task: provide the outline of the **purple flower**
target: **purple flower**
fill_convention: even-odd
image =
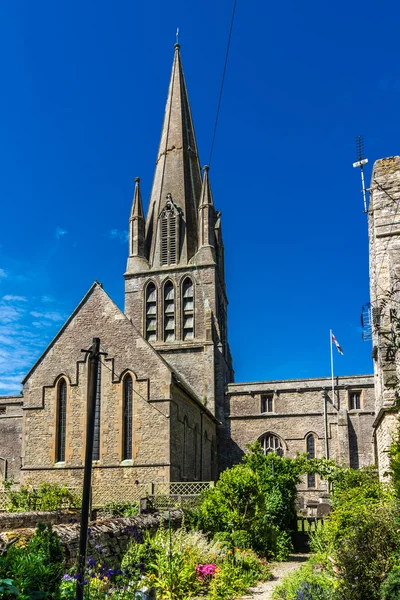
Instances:
[[[100,551],[104,554],[107,553],[107,549],[105,548],[104,548]]]
[[[89,559],[88,557],[87,563],[89,567],[94,567],[96,563],[97,562],[93,559],[95,558],[90,557]]]
[[[68,574],[64,574],[62,579],[65,581],[73,581],[74,579],[74,577],[72,577]]]

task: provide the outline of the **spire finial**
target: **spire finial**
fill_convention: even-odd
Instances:
[[[140,177],[135,177],[134,179],[135,183],[139,183],[140,181]]]
[[[179,28],[177,28],[176,33],[176,42],[174,46],[176,50],[177,48],[179,51],[180,46],[179,41]]]
[[[205,173],[209,173],[207,172],[211,169],[210,168],[208,165],[206,165],[204,167],[203,165],[203,170]]]

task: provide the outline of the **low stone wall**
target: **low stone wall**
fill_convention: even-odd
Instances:
[[[80,514],[78,510],[58,510],[60,511],[36,512],[10,513],[0,513],[0,532],[4,532],[17,529],[36,528],[38,523],[53,524],[70,523],[75,520],[78,519]]]
[[[181,525],[183,513],[179,510],[175,510],[170,513],[157,513],[126,518],[119,518],[107,519],[91,522],[89,526],[88,549],[88,556],[95,555],[101,556],[101,561],[114,566],[118,566],[132,539],[137,539],[138,533],[155,532],[158,528],[162,518],[166,529],[170,519],[171,525],[175,530]],[[78,523],[72,524],[62,524],[54,525],[53,529],[59,536],[65,555],[66,567],[72,567],[77,561],[79,543],[80,527]],[[21,538],[30,538],[33,534],[35,529],[20,529],[12,531],[0,533],[0,552],[12,543],[16,543]]]

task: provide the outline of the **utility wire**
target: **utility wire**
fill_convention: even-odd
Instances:
[[[144,402],[149,405],[155,410],[160,413],[163,417],[169,419],[169,415],[167,415],[160,410],[150,401],[149,401],[145,398],[132,386],[132,389],[136,395],[140,397]],[[106,368],[114,375],[114,372],[104,361],[100,360],[100,363]]]
[[[229,34],[227,46],[226,51],[225,60],[222,78],[220,91],[217,110],[214,128],[209,160],[208,165],[211,166],[213,152],[216,134],[219,116],[221,104],[224,85],[225,78],[227,67],[230,46],[235,15],[237,0],[234,0]]]

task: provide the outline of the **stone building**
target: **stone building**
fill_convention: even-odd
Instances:
[[[398,410],[397,405],[400,371],[399,356],[397,351],[400,341],[399,335],[400,299],[400,216],[397,211],[400,198],[400,156],[395,156],[376,161],[371,178],[370,201],[368,213],[369,229],[371,324],[373,345],[374,377],[376,400],[375,406],[376,418],[374,422],[374,436],[376,448],[376,458],[381,477],[389,470],[388,449],[398,426]]]
[[[18,482],[20,477],[21,459],[22,421],[22,410],[23,398],[20,396],[10,396],[6,397],[0,397],[0,480],[9,478]]]
[[[374,462],[373,426],[375,415],[374,375],[338,377],[333,399],[329,379],[307,379],[235,383],[228,341],[227,300],[224,275],[224,251],[220,213],[215,209],[207,166],[201,171],[191,112],[181,62],[179,44],[175,45],[175,53],[152,190],[146,217],[143,209],[139,177],[136,181],[129,223],[129,248],[125,280],[125,312],[119,309],[96,281],[23,381],[23,397],[0,398],[0,463],[9,465],[1,473],[34,485],[44,481],[64,483],[74,486],[82,482],[85,439],[88,362],[81,348],[88,348],[95,336],[101,340],[103,354],[98,374],[94,446],[94,490],[102,499],[131,498],[138,483],[173,481],[200,481],[215,479],[219,471],[240,460],[247,443],[259,439],[265,452],[272,450],[292,456],[305,450],[311,456],[330,456],[345,464],[356,467]],[[323,489],[317,477],[309,475],[300,486],[306,493],[318,495]]]

